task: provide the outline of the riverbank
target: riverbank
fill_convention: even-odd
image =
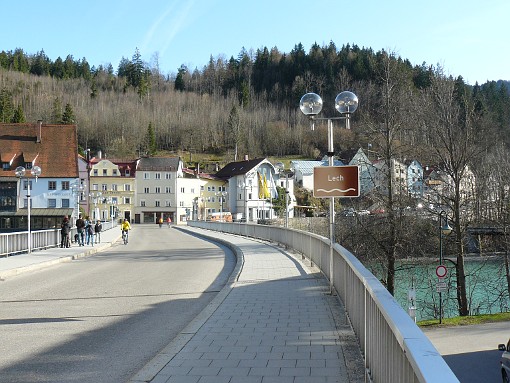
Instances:
[[[437,319],[418,321],[417,325],[424,328],[442,327],[455,326],[472,325],[477,324],[492,323],[497,322],[510,321],[510,312],[504,312],[506,313],[489,314],[485,314],[469,316],[461,316],[449,318],[443,318],[441,325]]]

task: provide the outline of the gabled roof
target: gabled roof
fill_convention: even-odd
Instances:
[[[95,157],[90,160],[91,166],[96,165],[102,161],[108,161],[115,165],[117,165],[121,176],[126,176],[127,171],[129,171],[129,177],[135,177],[137,166],[138,159],[119,159],[101,158],[97,158]]]
[[[31,124],[27,123],[17,124],[0,124],[0,162],[11,164],[7,170],[0,167],[0,177],[14,177],[16,167],[21,166],[25,167],[28,162],[35,166],[39,166],[42,170],[40,177],[47,178],[74,178],[78,177],[76,125],[54,125],[38,123]]]
[[[243,175],[247,173],[258,165],[266,159],[264,158],[257,158],[257,159],[232,162],[228,164],[216,173],[216,177],[226,179],[239,175]]]
[[[141,157],[138,165],[137,170],[146,171],[175,171],[179,170],[180,157]]]
[[[314,168],[321,166],[329,166],[329,159],[324,159],[320,161],[297,160],[292,160],[291,163],[293,168],[300,171],[304,175],[310,175],[314,173]],[[335,159],[333,163],[335,167],[336,166],[345,166],[341,161]]]

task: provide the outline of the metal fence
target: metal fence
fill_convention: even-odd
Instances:
[[[0,257],[5,257],[28,252],[28,231],[20,231],[22,232],[0,233]],[[50,248],[59,246],[61,241],[61,233],[60,229],[50,229],[46,230],[31,231],[31,245],[32,251]],[[109,221],[107,222],[102,222],[102,231],[107,230],[118,225]],[[72,241],[78,229],[72,227],[70,235]]]
[[[459,381],[430,341],[375,276],[369,272],[353,254],[336,243],[334,249],[332,282],[344,305],[364,357],[367,375],[371,381],[385,383],[423,383],[427,382],[458,383]],[[331,280],[329,263],[330,259],[330,243],[328,238],[304,231],[279,227],[238,223],[227,223],[196,221],[189,221],[187,225],[266,240],[284,245],[297,251],[320,268],[323,274]]]

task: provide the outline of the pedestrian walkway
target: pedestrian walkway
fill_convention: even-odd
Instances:
[[[101,242],[93,246],[89,245],[81,246],[72,242],[71,248],[65,248],[55,247],[42,250],[36,250],[29,254],[19,254],[7,257],[0,258],[0,280],[23,273],[43,268],[62,262],[66,262],[93,254],[109,247],[120,238],[121,234],[119,226],[114,228],[101,232]]]
[[[342,306],[337,297],[330,295],[327,282],[315,268],[311,268],[283,250],[263,242],[247,238],[187,227],[182,229],[194,234],[207,236],[215,241],[222,241],[233,244],[237,249],[237,266],[227,285],[201,314],[193,321],[158,355],[131,379],[130,383],[150,382],[155,383],[307,383],[364,382],[364,366],[359,348]]]

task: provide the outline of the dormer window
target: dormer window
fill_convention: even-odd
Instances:
[[[2,169],[5,170],[10,170],[10,164],[7,162],[3,162],[2,165]]]
[[[24,169],[32,169],[32,162],[26,162],[24,167],[26,168]]]

